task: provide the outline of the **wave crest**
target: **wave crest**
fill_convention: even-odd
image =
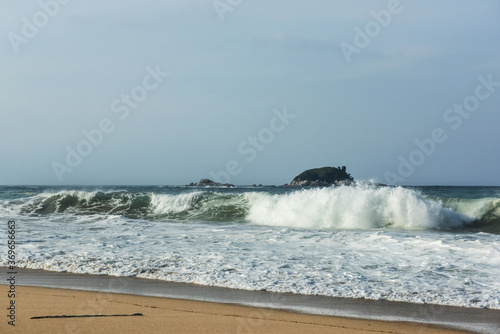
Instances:
[[[377,187],[366,185],[348,186],[299,190],[284,189],[282,194],[273,194],[259,191],[222,193],[211,191],[190,191],[180,190],[174,194],[125,191],[63,191],[39,194],[21,199],[1,203],[2,207],[33,216],[66,214],[83,215],[120,215],[128,218],[158,221],[209,222],[229,222],[298,228],[329,229],[373,229],[386,228],[409,229],[451,229],[463,227],[492,227],[500,226],[500,198],[464,199],[423,196],[420,192],[411,189],[399,187]]]
[[[374,187],[358,185],[353,187],[349,186],[304,190],[284,195],[273,195],[261,196],[253,200],[248,218],[252,223],[279,226],[289,226],[298,228],[345,229],[401,228],[406,229],[446,229],[460,227],[472,221],[471,218],[443,206],[440,202],[427,199],[416,191],[399,187]]]

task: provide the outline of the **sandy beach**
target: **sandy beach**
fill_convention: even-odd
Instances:
[[[264,291],[249,291],[128,277],[117,277],[102,275],[89,275],[22,269],[16,269],[15,299],[8,297],[8,293],[0,294],[0,304],[8,306],[11,301],[15,300],[15,327],[9,325],[8,310],[4,306],[4,319],[0,326],[0,333],[288,333],[489,333],[494,333],[500,329],[500,311],[496,310],[466,308],[393,302],[275,293]],[[3,290],[7,293],[9,286],[2,282]]]
[[[2,333],[443,333],[466,333],[461,331],[445,329],[427,325],[396,322],[388,322],[304,314],[260,308],[246,307],[237,305],[132,295],[22,286],[18,290],[16,301],[17,307],[15,327],[8,325],[5,319],[0,326]],[[6,296],[2,295],[2,305],[7,305]]]

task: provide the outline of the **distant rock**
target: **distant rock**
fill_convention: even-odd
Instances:
[[[236,187],[232,184],[226,183],[224,184],[212,181],[213,180],[207,179],[202,179],[196,183],[193,182],[188,184],[187,186],[193,186],[212,187]]]
[[[336,168],[334,167],[326,167],[307,170],[303,172],[294,178],[290,184],[286,184],[285,186],[321,186],[344,185],[348,185],[353,184],[354,180],[351,175],[346,172],[346,166]]]

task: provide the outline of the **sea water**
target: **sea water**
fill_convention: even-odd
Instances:
[[[385,300],[500,309],[500,187],[381,187],[359,184],[332,188],[242,187],[231,188],[165,187],[0,187],[0,218],[5,224],[0,234],[7,245],[7,221],[16,220],[17,267],[66,272],[138,277],[241,289]],[[6,256],[1,255],[0,266],[7,266]]]

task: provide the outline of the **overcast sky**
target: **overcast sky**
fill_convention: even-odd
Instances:
[[[496,0],[461,1],[411,0],[372,1],[208,0],[77,1],[59,0],[24,1],[0,0],[0,184],[132,184],[179,185],[205,178],[238,184],[284,184],[308,168],[345,165],[355,179],[407,185],[500,185],[500,2]]]

